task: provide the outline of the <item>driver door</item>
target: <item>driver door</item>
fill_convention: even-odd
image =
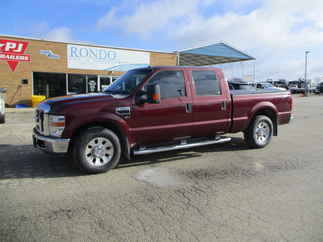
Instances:
[[[153,75],[146,85],[160,84],[161,100],[159,104],[146,103],[142,105],[135,105],[133,109],[133,135],[137,143],[142,145],[163,142],[171,141],[175,139],[181,139],[190,136],[191,134],[189,126],[192,122],[192,103],[191,92],[187,74],[180,70],[173,69],[171,70],[160,70]]]

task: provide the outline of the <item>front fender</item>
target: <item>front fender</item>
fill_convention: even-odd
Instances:
[[[106,112],[97,112],[97,113],[91,115],[83,116],[79,116],[75,117],[72,121],[68,123],[64,131],[63,136],[65,138],[70,138],[74,136],[78,131],[84,127],[90,126],[93,125],[99,125],[101,124],[105,126],[110,125],[108,124],[118,127],[119,131],[120,131],[122,136],[126,137],[131,138],[129,134],[129,127],[126,121],[126,120],[115,114]]]

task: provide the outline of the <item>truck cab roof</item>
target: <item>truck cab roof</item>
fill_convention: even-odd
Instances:
[[[157,70],[174,69],[181,69],[200,70],[213,70],[220,71],[221,69],[215,67],[205,66],[147,66],[149,67],[137,68],[136,67],[136,71],[138,69],[148,69]]]

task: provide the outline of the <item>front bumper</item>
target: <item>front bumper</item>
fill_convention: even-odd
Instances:
[[[64,154],[68,152],[69,142],[70,144],[70,139],[59,138],[55,138],[51,137],[43,136],[37,133],[37,131],[33,130],[33,144],[35,148],[38,148],[45,152],[57,154]]]

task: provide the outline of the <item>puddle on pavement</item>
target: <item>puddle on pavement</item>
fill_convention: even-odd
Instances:
[[[253,162],[253,167],[252,167],[256,172],[260,172],[265,169],[265,166],[262,164],[258,162]]]
[[[166,168],[148,168],[150,169],[145,169],[139,172],[135,175],[135,179],[139,181],[143,182],[159,187],[179,187],[190,184],[187,182],[189,181],[185,181],[185,177],[182,176],[177,173],[176,172]]]
[[[296,161],[291,161],[287,162],[281,161],[270,161],[255,161],[246,163],[242,166],[235,165],[231,164],[226,167],[219,168],[211,167],[201,168],[189,170],[174,169],[162,168],[149,168],[138,172],[134,177],[137,180],[154,186],[161,187],[178,187],[189,186],[199,181],[203,181],[220,180],[228,178],[248,177],[252,177],[261,174],[266,174],[266,172],[275,172],[291,170],[298,169],[304,166],[300,164]]]

